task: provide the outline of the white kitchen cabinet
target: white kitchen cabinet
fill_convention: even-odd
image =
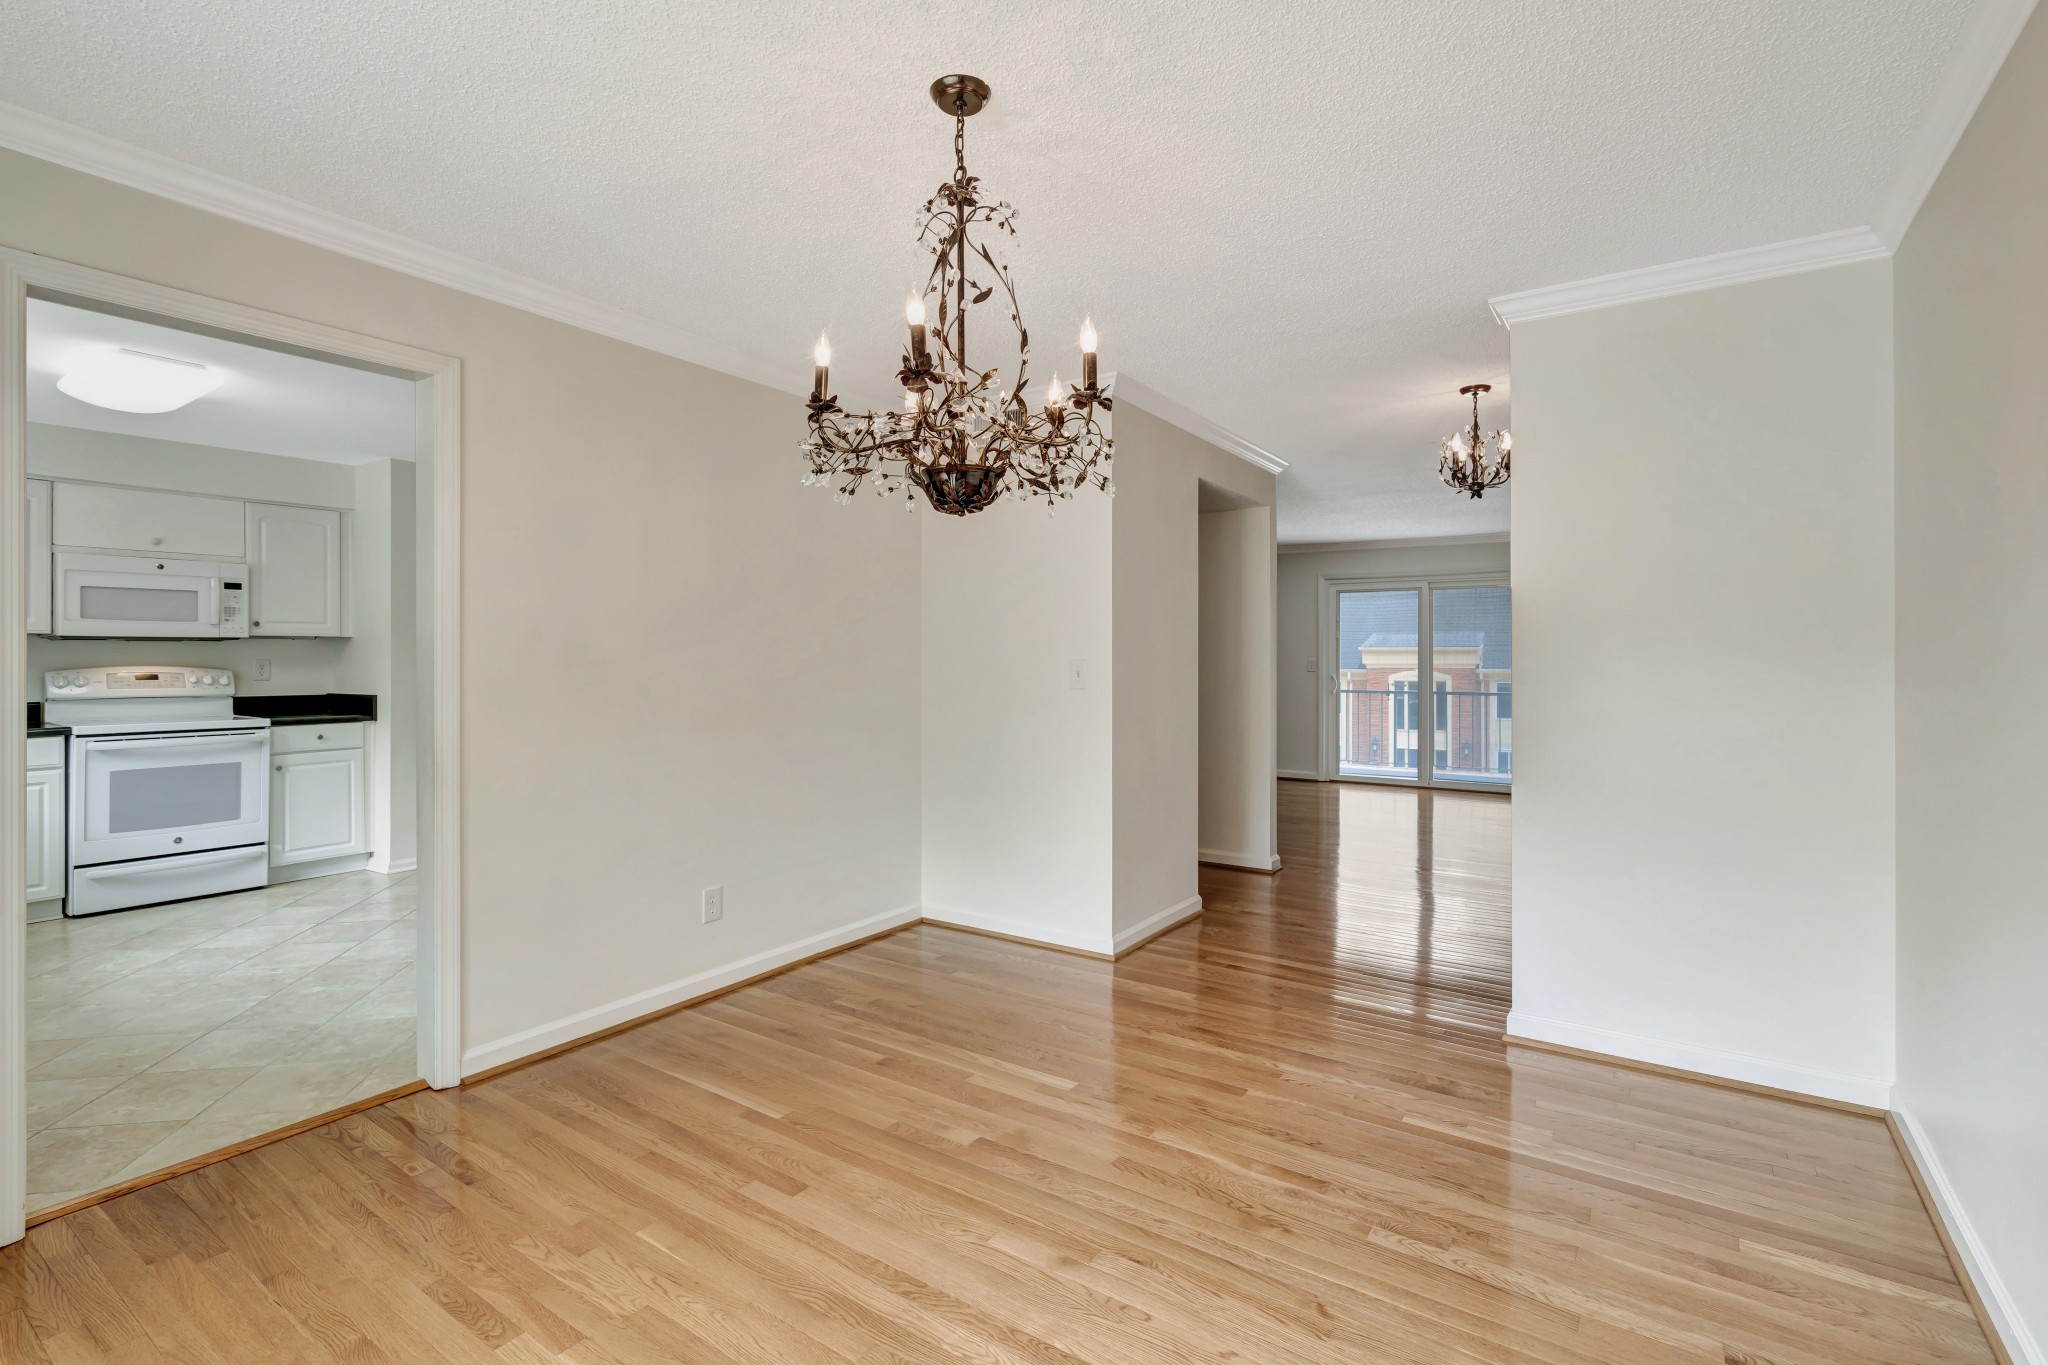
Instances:
[[[335,510],[250,503],[246,506],[246,536],[250,568],[250,635],[256,636],[312,637],[344,635],[343,594],[343,514]]]
[[[26,901],[30,904],[29,919],[54,918],[51,914],[38,913],[36,903],[58,900],[65,895],[65,797],[64,740],[53,736],[30,739],[27,779]]]
[[[315,741],[306,726],[276,730],[273,735],[269,860],[272,867],[369,852],[367,747],[362,743],[362,724],[338,726]],[[346,743],[351,731],[356,747],[326,747],[332,743]]]
[[[63,547],[196,556],[241,560],[247,552],[244,505],[240,500],[180,493],[58,481],[53,489],[52,542]]]
[[[52,540],[51,503],[52,485],[49,481],[31,479],[26,482],[27,500],[27,615],[26,634],[48,634],[52,627]]]

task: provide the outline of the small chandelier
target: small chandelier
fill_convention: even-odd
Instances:
[[[1030,348],[1009,270],[987,244],[970,238],[971,227],[1015,236],[1013,207],[984,198],[964,162],[964,123],[991,98],[990,86],[976,77],[949,74],[930,86],[932,100],[955,120],[955,172],[923,206],[919,238],[935,258],[926,282],[907,304],[908,341],[897,376],[905,391],[901,411],[850,413],[840,408],[829,389],[830,346],[822,336],[815,353],[814,385],[808,405],[810,434],[800,447],[810,466],[804,483],[834,487],[836,501],[847,503],[871,476],[880,495],[904,494],[906,510],[913,510],[918,492],[939,512],[962,517],[984,509],[1007,493],[1044,498],[1050,507],[1090,484],[1114,495],[1108,471],[1114,444],[1096,418],[1112,406],[1110,394],[1098,385],[1095,329],[1083,324],[1080,385],[1069,392],[1053,374],[1040,409],[1032,411],[1024,395]],[[994,298],[1006,310],[1017,335],[1018,363],[1014,382],[1005,388],[998,369],[978,370],[967,359],[967,311]],[[927,297],[936,298],[936,330],[927,329]]]
[[[1489,438],[1483,435],[1478,416],[1479,395],[1490,392],[1490,384],[1469,384],[1460,389],[1460,394],[1472,397],[1472,419],[1469,429],[1462,429],[1443,440],[1439,468],[1442,481],[1453,489],[1466,492],[1474,499],[1480,498],[1486,490],[1501,485],[1509,479],[1512,438],[1507,430],[1496,430]],[[1489,441],[1494,449],[1490,459],[1486,451]]]

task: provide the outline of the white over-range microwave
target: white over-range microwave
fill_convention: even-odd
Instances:
[[[52,635],[71,637],[209,639],[247,638],[248,634],[247,598],[248,566],[242,563],[163,556],[57,551],[53,566],[54,610]]]

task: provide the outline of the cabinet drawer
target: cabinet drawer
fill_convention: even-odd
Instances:
[[[26,767],[30,770],[62,767],[65,762],[65,740],[59,736],[30,737],[27,741],[27,758]]]
[[[333,724],[274,726],[272,730],[272,750],[273,754],[332,750],[358,749],[365,746],[367,725],[363,722],[342,722]]]
[[[52,539],[59,546],[240,559],[247,553],[244,504],[235,500],[147,490],[58,482],[53,489]]]

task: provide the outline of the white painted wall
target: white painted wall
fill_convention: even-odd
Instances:
[[[1278,769],[1284,775],[1313,778],[1319,774],[1319,711],[1327,702],[1319,684],[1318,665],[1321,625],[1320,581],[1324,578],[1387,578],[1414,579],[1482,573],[1509,573],[1509,544],[1503,540],[1481,542],[1390,544],[1302,551],[1282,547],[1278,567],[1278,659],[1277,663]]]
[[[355,486],[349,465],[30,422],[27,426],[30,475],[187,492],[257,501],[347,509],[354,506]]]
[[[1197,909],[1201,790],[1201,600],[1200,507],[1205,483],[1223,495],[1257,503],[1266,511],[1276,502],[1273,475],[1126,400],[1116,408],[1116,496],[1113,503],[1114,637],[1114,929],[1118,949],[1139,941]],[[1270,821],[1275,798],[1269,770],[1254,790],[1239,793],[1247,822]],[[1245,591],[1256,596],[1271,579],[1271,538],[1243,569],[1253,579]],[[1271,672],[1270,626],[1263,641],[1253,641],[1255,666]],[[1242,719],[1262,733],[1271,733],[1271,711]]]
[[[1513,574],[1518,712],[1513,853],[1515,1034],[1864,1103],[1885,1104],[1893,1074],[1894,812],[1890,262],[1878,261],[1522,324],[1512,333],[1517,450]]]
[[[1200,730],[1199,497],[1203,481],[1272,505],[1273,476],[1125,401],[1114,414],[1116,497],[1079,492],[1049,519],[1042,504],[1002,503],[970,520],[917,513],[923,527],[923,913],[935,920],[1109,954],[1196,908]],[[1086,686],[1074,688],[1069,671],[1081,660]]]
[[[414,538],[416,466],[410,460],[374,460],[352,467],[355,495],[349,545],[353,634],[342,654],[332,690],[376,695],[379,721],[371,730],[370,840],[373,870],[407,869],[416,863],[416,711]]]
[[[0,243],[461,357],[464,367],[465,830],[464,1042],[469,1070],[509,1060],[784,959],[914,916],[918,899],[918,526],[876,501],[841,508],[797,483],[801,400],[13,153],[0,153]],[[724,922],[699,924],[698,892],[713,883],[726,887]]]
[[[1199,516],[1200,589],[1199,844],[1201,859],[1270,871],[1277,866],[1277,812],[1273,794],[1275,763],[1275,519],[1272,507],[1258,506],[1205,512]]]
[[[924,915],[934,919],[1095,952],[1112,948],[1112,794],[1111,501],[1093,493],[1077,496],[1049,518],[1041,505],[1004,501],[968,519],[942,516],[923,508],[909,518],[888,503],[893,519],[922,529],[922,834]],[[1070,663],[1080,660],[1086,686],[1070,686]]]
[[[1910,229],[1894,262],[1897,318],[1899,1076],[1895,1100],[2019,1360],[2048,1363],[2048,1014],[2041,985],[2048,966],[2048,906],[2039,847],[2048,821],[2048,712],[2042,704],[2048,671],[2048,168],[2039,143],[2048,123],[2048,18],[2035,13]]]

